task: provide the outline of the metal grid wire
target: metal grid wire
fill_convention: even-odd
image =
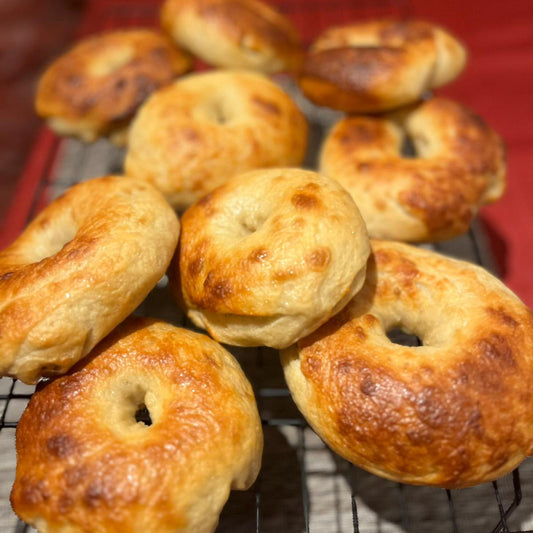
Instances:
[[[239,361],[254,387],[265,434],[265,448],[261,474],[250,491],[232,493],[222,513],[217,532],[345,533],[413,533],[417,532],[486,533],[533,532],[533,462],[529,460],[511,474],[498,481],[467,489],[453,491],[424,487],[407,486],[384,480],[363,471],[343,460],[328,449],[304,421],[293,402],[286,387],[277,353],[269,349],[235,349],[228,347]],[[37,210],[77,181],[121,170],[123,153],[103,140],[89,146],[75,140],[56,140],[39,171],[38,181],[27,216],[29,221]],[[26,532],[32,529],[16,520],[8,504],[9,491],[14,475],[14,437],[16,425],[34,389],[17,381],[5,378],[0,381],[0,519],[0,531]],[[411,15],[408,0],[371,0],[358,2],[306,0],[272,1],[279,6],[303,29],[310,27],[302,22],[313,16],[315,32],[330,24],[346,21],[348,17],[383,14],[405,16]],[[95,3],[80,30],[81,34],[118,27],[156,25],[158,3],[144,0]],[[442,252],[480,264],[497,274],[481,226],[477,222],[467,235],[432,247]],[[162,280],[136,312],[193,328],[177,311]],[[315,144],[319,142],[324,129],[337,115],[333,112],[316,108],[296,95],[297,101],[309,118]],[[313,168],[317,151],[311,146],[305,166]],[[279,82],[291,91],[290,81],[280,78]],[[411,342],[413,339],[394,339],[398,342]],[[313,35],[303,33],[308,42]]]

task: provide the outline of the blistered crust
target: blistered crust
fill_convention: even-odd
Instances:
[[[372,240],[372,252],[364,288],[341,312],[318,330],[283,353],[282,358],[286,377],[295,401],[312,426],[336,452],[355,464],[384,477],[406,483],[458,488],[493,480],[509,472],[533,451],[533,397],[529,385],[533,369],[533,317],[531,311],[498,280],[479,267],[404,244]],[[422,346],[408,347],[392,343],[385,334],[396,327],[421,338]]]
[[[222,70],[190,75],[159,91],[143,105],[131,128],[125,163],[125,174],[146,180],[156,186],[173,206],[181,211],[235,174],[258,168],[281,166],[299,166],[303,161],[307,146],[308,127],[304,115],[288,94],[262,74],[242,70]]]
[[[181,244],[169,271],[174,292],[192,320],[201,327],[206,328],[215,339],[232,344],[250,346],[265,345],[277,348],[288,345],[317,327],[345,305],[362,284],[369,250],[366,228],[352,199],[337,183],[312,171],[283,168],[248,172],[233,178],[189,208],[183,215]]]
[[[350,192],[361,211],[371,237],[413,242],[446,240],[465,233],[482,206],[497,200],[503,195],[506,184],[506,155],[503,140],[481,118],[465,107],[448,99],[435,97],[397,114],[375,117],[352,115],[337,122],[328,134],[322,147],[319,165],[321,172],[336,179]],[[415,157],[403,156],[402,148],[406,139],[411,141],[415,149]]]
[[[164,274],[174,252],[179,237],[179,223],[175,214],[159,192],[147,183],[119,176],[106,176],[75,185],[41,212],[14,243],[0,253],[0,375],[16,377],[27,383],[35,383],[40,377],[61,374],[87,353],[110,331],[137,307]]]
[[[167,0],[163,5],[161,12],[161,23],[166,32],[181,46],[190,51],[210,65],[227,68],[246,68],[268,73],[283,71],[299,71],[304,55],[302,44],[298,32],[289,19],[267,3],[255,0]]]
[[[100,136],[109,136],[120,145],[125,144],[127,136],[125,131],[138,108],[150,94],[192,68],[192,59],[190,55],[176,47],[167,37],[155,31],[146,29],[112,31],[92,36],[81,41],[51,64],[46,70],[39,81],[35,104],[37,113],[48,121],[49,125],[59,134],[77,136],[90,143]]]
[[[262,447],[261,425],[251,386],[234,358],[219,345],[207,337],[157,321],[137,318],[129,320],[118,328],[79,365],[66,375],[48,383],[34,394],[17,427],[17,469],[11,499],[14,510],[24,521],[50,533],[106,531],[126,531],[142,533],[205,533],[214,531],[220,511],[231,489],[245,489],[255,480],[260,466]],[[145,406],[151,420],[136,421],[136,412]]]
[[[303,93],[315,103],[348,112],[374,112],[388,110],[417,101],[428,91],[450,82],[460,74],[466,62],[466,52],[462,44],[444,29],[428,22],[417,20],[399,21],[384,19],[354,23],[327,29],[315,40],[306,56],[299,81]]]

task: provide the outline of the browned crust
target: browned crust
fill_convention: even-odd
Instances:
[[[92,36],[80,42],[50,65],[41,77],[36,96],[36,110],[41,117],[66,119],[70,122],[88,124],[99,134],[121,127],[131,119],[139,106],[151,93],[192,68],[192,59],[190,55],[174,46],[169,39],[156,31],[144,29],[134,29],[108,32]],[[124,60],[113,57],[117,50],[123,50]],[[101,74],[93,69],[95,64],[101,65]],[[117,61],[116,69],[112,66]]]
[[[192,13],[199,32],[214,32],[218,38],[226,41],[243,54],[250,52],[265,56],[264,71],[272,71],[267,64],[273,59],[278,62],[275,70],[299,70],[304,54],[299,34],[292,22],[274,7],[266,3],[255,0],[167,0],[162,7],[161,18],[163,28],[179,42],[185,45],[189,44],[179,32],[179,19],[186,13]],[[230,57],[228,62],[220,66],[232,66]],[[190,49],[195,54],[203,55],[201,51]],[[210,57],[202,57],[209,62]]]
[[[458,236],[468,230],[473,219],[481,207],[500,198],[505,190],[506,178],[506,159],[504,143],[498,134],[469,109],[451,100],[435,97],[411,108],[400,122],[393,122],[394,116],[373,117],[351,116],[341,120],[333,128],[326,139],[322,151],[320,164],[322,172],[335,178],[349,191],[360,208],[369,228],[372,237],[411,241],[438,241]],[[401,135],[413,136],[413,142],[428,151],[413,158],[401,155]],[[402,222],[404,216],[406,221],[417,221],[416,231]]]
[[[374,112],[387,110],[416,101],[427,91],[455,77],[463,67],[465,53],[461,44],[441,28],[427,22],[418,20],[399,21],[384,19],[328,28],[313,42],[305,60],[299,79],[300,86],[305,95],[315,103],[348,112]],[[439,41],[443,34],[450,46],[442,46]],[[437,73],[437,64],[442,63],[447,65]]]
[[[368,267],[367,281],[361,292],[342,312],[298,344],[297,351],[286,355],[285,365],[293,364],[297,356],[298,361],[288,375],[296,401],[315,429],[333,449],[354,463],[385,477],[403,482],[457,488],[492,480],[507,473],[533,452],[533,396],[528,385],[533,371],[533,314],[497,280],[478,267],[402,244],[372,241],[373,255]],[[421,348],[407,348],[387,342],[384,332],[393,326],[392,313],[400,326],[430,340]],[[431,341],[437,328],[439,342]],[[427,307],[433,301],[434,309]]]
[[[75,185],[41,212],[14,243],[0,253],[0,374],[12,376],[33,384],[39,377],[62,374],[137,307],[166,271],[179,237],[179,221],[160,193],[147,183],[120,176],[105,176]]]
[[[153,320],[130,318],[66,376],[51,381],[33,395],[17,427],[17,470],[11,500],[15,512],[28,523],[45,522],[50,529],[71,526],[77,531],[144,531],[148,532],[211,531],[231,486],[246,489],[257,475],[261,457],[262,437],[260,422],[251,386],[231,355],[209,338]],[[135,421],[135,411],[143,402],[149,408],[152,423],[149,427]]]

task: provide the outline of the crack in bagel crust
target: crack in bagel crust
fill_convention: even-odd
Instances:
[[[15,512],[29,524],[42,526],[42,530],[89,531],[107,531],[207,533],[213,531],[231,489],[245,490],[253,483],[259,470],[262,450],[261,424],[251,386],[235,359],[217,343],[205,336],[158,321],[142,318],[130,318],[120,326],[83,361],[67,374],[48,383],[33,395],[17,427],[17,469],[11,499]],[[150,425],[135,421],[135,410],[144,401],[152,421]]]
[[[404,244],[374,240],[365,285],[358,295],[338,314],[316,331],[282,353],[282,362],[290,390],[298,406],[317,433],[339,454],[355,464],[384,477],[400,482],[458,488],[493,480],[509,472],[533,451],[533,396],[528,385],[532,378],[533,314],[498,280],[479,267]],[[422,346],[412,347],[392,344],[385,334],[395,327],[422,338]]]

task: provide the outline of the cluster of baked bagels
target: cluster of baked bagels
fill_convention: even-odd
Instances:
[[[503,141],[478,117],[458,103],[427,94],[459,75],[467,59],[463,46],[443,28],[419,20],[356,22],[327,30],[306,50],[289,19],[258,0],[165,0],[161,10],[162,32],[140,28],[91,36],[57,59],[42,76],[35,101],[38,112],[56,132],[91,141],[104,135],[125,148],[124,175],[99,177],[77,184],[39,213],[15,242],[0,253],[0,374],[39,384],[17,426],[17,471],[10,500],[17,515],[40,531],[213,532],[230,489],[248,489],[259,473],[263,443],[261,424],[250,381],[223,344],[279,348],[288,388],[309,424],[333,450],[351,462],[388,479],[450,488],[465,487],[501,477],[533,452],[533,316],[520,299],[482,268],[411,244],[449,239],[465,232],[483,204],[497,200],[506,188]],[[302,168],[308,141],[308,122],[292,97],[268,76],[278,71],[294,76],[304,96],[319,105],[345,112],[323,141],[318,169]],[[205,335],[157,320],[130,316],[166,273],[176,303]],[[420,346],[401,346],[386,336],[396,328],[420,338]],[[198,59],[211,67],[190,72]]]

